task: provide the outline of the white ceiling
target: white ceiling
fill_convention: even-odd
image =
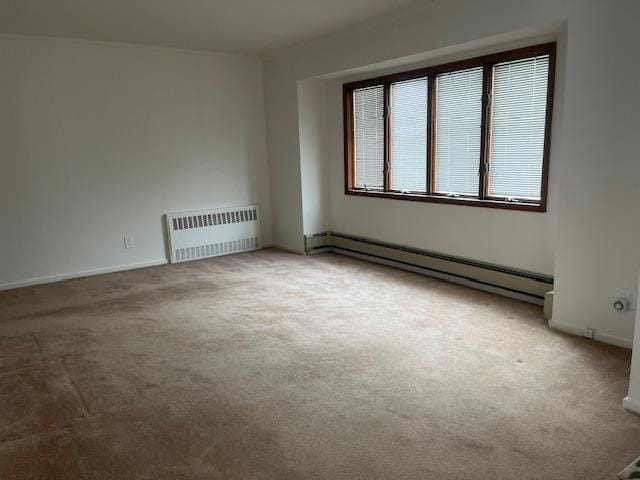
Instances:
[[[189,49],[241,53],[265,53],[319,37],[367,21],[410,3],[416,0],[0,0],[0,33],[50,36],[144,44]]]

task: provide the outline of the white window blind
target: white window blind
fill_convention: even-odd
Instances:
[[[541,196],[541,189],[543,162],[549,64],[549,55],[529,59],[496,64],[493,70],[493,88],[491,112],[491,137],[489,190],[490,196],[503,197],[513,197],[539,200]]]
[[[391,84],[391,154],[390,158],[391,172],[391,189],[403,191],[426,192],[427,168],[427,134],[428,82],[426,78],[420,78]]]
[[[360,188],[383,189],[384,183],[384,86],[376,86],[354,90],[353,95],[354,126],[355,170],[355,186]]]
[[[437,102],[436,123],[436,192],[441,193],[478,196],[479,187],[479,170],[481,134],[483,67],[476,68],[437,75],[436,83],[437,88],[436,97]]]

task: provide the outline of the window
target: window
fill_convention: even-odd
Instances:
[[[498,64],[493,67],[493,91],[491,105],[491,130],[489,194],[494,197],[540,200],[541,196],[545,135],[549,63],[549,56],[542,56],[529,59]]]
[[[384,102],[383,87],[372,87],[354,91],[353,97],[354,107],[355,162],[355,187],[369,189],[383,189],[384,149]]]
[[[444,73],[436,76],[436,111],[435,115],[436,129],[436,173],[435,192],[447,195],[476,195],[479,187],[479,162],[481,146],[482,90],[483,68],[470,69]]]
[[[536,211],[545,211],[555,56],[555,42],[374,79],[344,85],[345,141],[345,190],[347,194]]]
[[[390,121],[391,125],[391,148],[390,159],[391,181],[390,188],[395,191],[418,192],[426,193],[427,171],[427,139],[425,134],[428,121],[428,84],[425,78],[424,78],[391,84]]]

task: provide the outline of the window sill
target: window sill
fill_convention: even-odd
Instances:
[[[439,195],[413,194],[409,193],[389,192],[352,189],[348,189],[344,192],[347,195],[394,199],[399,200],[446,204],[490,208],[536,212],[546,212],[546,206],[544,202],[539,203],[535,203],[489,199],[482,199],[458,197],[451,197]]]

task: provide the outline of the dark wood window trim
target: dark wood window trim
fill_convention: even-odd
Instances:
[[[545,212],[547,208],[550,142],[554,91],[556,55],[556,43],[552,42],[425,68],[343,84],[344,146],[345,194],[351,195],[437,203],[540,212]],[[541,55],[549,55],[549,68],[543,158],[541,196],[540,202],[522,199],[507,200],[489,197],[487,171],[490,141],[490,102],[493,68],[498,63],[535,57]],[[460,196],[452,197],[434,193],[435,165],[435,99],[435,78],[439,74],[472,68],[483,67],[483,105],[481,129],[481,153],[479,165],[479,197],[468,197]],[[389,149],[390,142],[388,101],[391,84],[397,82],[428,76],[428,117],[426,134],[428,147],[427,156],[427,165],[428,179],[426,193],[404,193],[390,190]],[[353,91],[361,88],[384,85],[384,99],[385,109],[384,186],[383,190],[367,190],[355,187],[353,97]]]

